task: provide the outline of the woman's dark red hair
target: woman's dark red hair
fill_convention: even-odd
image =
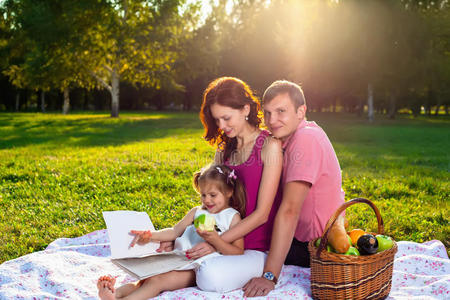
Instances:
[[[232,77],[220,77],[210,83],[204,92],[200,114],[200,118],[205,130],[204,137],[211,145],[216,147],[218,150],[223,151],[223,161],[226,161],[230,156],[232,151],[236,149],[237,143],[236,138],[229,138],[223,131],[219,129],[211,113],[211,105],[217,104],[235,109],[243,109],[245,105],[250,105],[250,110],[248,120],[249,124],[259,129],[262,119],[262,114],[258,100],[248,85],[240,79]]]

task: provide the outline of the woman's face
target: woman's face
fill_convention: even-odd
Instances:
[[[216,124],[229,138],[233,138],[239,135],[248,123],[245,119],[246,116],[248,116],[250,109],[249,105],[245,105],[242,109],[235,109],[227,106],[223,106],[218,103],[211,105],[211,112],[213,117]]]

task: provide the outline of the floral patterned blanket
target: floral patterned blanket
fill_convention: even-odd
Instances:
[[[110,253],[108,236],[106,230],[101,230],[76,238],[63,238],[55,240],[43,251],[32,253],[4,263],[0,265],[0,299],[97,299],[96,279],[101,275],[107,274],[118,275],[118,284],[134,281],[132,277],[111,263],[108,257]],[[444,245],[439,241],[433,240],[422,244],[404,241],[398,242],[398,252],[395,257],[394,270],[391,293],[388,299],[450,299],[450,262]],[[284,266],[276,289],[267,296],[253,299],[312,299],[309,280],[310,274],[309,269],[292,266]],[[188,288],[171,292],[165,292],[156,299],[242,299],[243,294],[241,290],[237,290],[223,294],[204,292],[196,288]]]

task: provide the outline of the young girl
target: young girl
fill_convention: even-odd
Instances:
[[[175,241],[175,249],[186,251],[198,243],[206,241],[214,246],[218,252],[224,255],[239,255],[243,253],[244,243],[242,237],[231,243],[225,242],[219,235],[237,224],[245,214],[246,193],[242,184],[231,169],[224,165],[213,165],[194,174],[193,184],[195,189],[201,196],[202,206],[191,209],[184,218],[173,227],[153,232],[147,231],[131,231],[135,236],[130,246],[132,247],[136,244],[145,244],[149,242]],[[154,297],[165,291],[175,290],[195,285],[195,272],[194,268],[207,258],[221,255],[217,253],[213,253],[197,260],[189,266],[193,269],[187,270],[172,271],[154,276],[137,282],[124,285],[116,289],[114,288],[115,278],[110,276],[103,276],[98,279],[97,285],[101,299],[146,299]],[[194,219],[201,214],[209,214],[215,217],[216,223],[216,231],[197,231],[193,224]],[[189,255],[185,256],[190,259]]]

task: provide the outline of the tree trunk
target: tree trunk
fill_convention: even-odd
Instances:
[[[118,117],[119,115],[119,87],[120,77],[116,70],[115,69],[112,73],[111,84],[112,89],[111,90],[111,101],[112,99],[111,106],[111,117]]]
[[[448,115],[449,113],[448,104],[445,104],[445,114]]]
[[[15,101],[15,110],[16,112],[19,111],[20,105],[20,93],[21,92],[17,91]]]
[[[436,107],[434,114],[436,117],[439,113],[439,111],[441,104],[441,98],[438,94],[437,98],[437,102]]]
[[[192,96],[191,87],[188,85],[186,85],[186,89],[184,94],[183,105],[183,110],[188,111],[191,109],[192,105],[192,100],[191,102]]]
[[[83,110],[87,110],[88,108],[88,98],[86,89],[84,89],[82,90],[83,106],[82,104]]]
[[[391,119],[394,119],[396,114],[396,97],[394,93],[392,92],[390,96],[390,100],[389,107],[388,117]]]
[[[358,117],[361,117],[363,115],[364,109],[364,100],[365,99],[362,98],[358,99],[358,101],[359,102],[356,108],[356,112]]]
[[[368,118],[369,122],[373,122],[374,118],[374,114],[373,99],[373,88],[371,83],[369,83],[368,86]]]
[[[43,91],[42,90],[40,94],[41,102],[41,110],[44,114],[46,112],[45,103],[45,92]]]
[[[63,92],[64,97],[63,106],[63,113],[64,115],[68,114],[70,108],[70,104],[69,89],[70,88],[66,87]]]
[[[429,102],[428,100],[425,106],[425,114],[429,116],[431,115],[431,106]]]

